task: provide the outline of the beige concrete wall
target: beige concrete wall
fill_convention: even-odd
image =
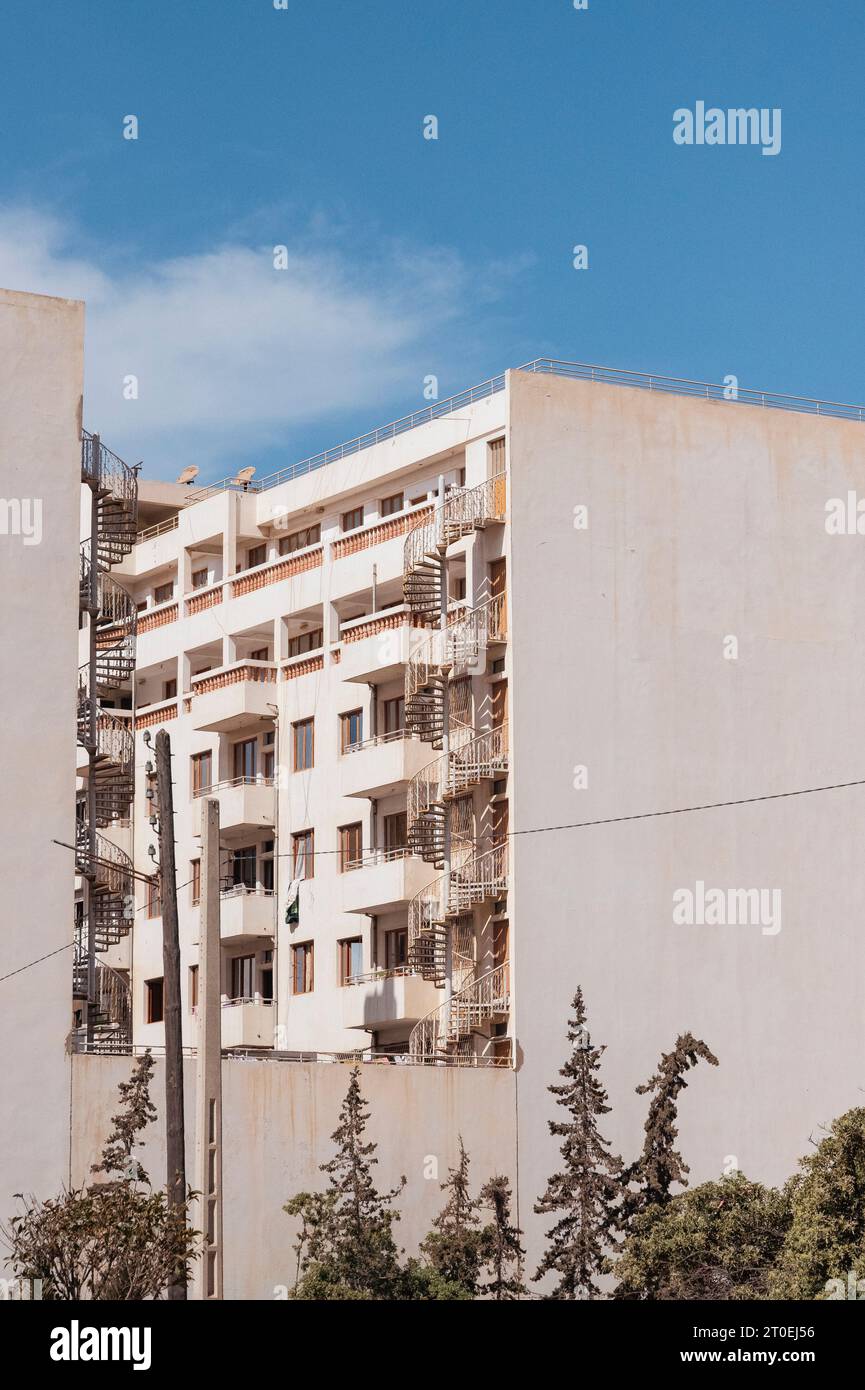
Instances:
[[[82,303],[2,290],[0,303],[0,498],[41,502],[41,541],[28,545],[21,534],[0,533],[0,711],[0,769],[0,880],[4,904],[0,975],[7,975],[72,942],[73,857],[51,840],[73,841],[74,827],[75,710],[77,619],[78,513],[84,310]],[[0,984],[0,1220],[12,1213],[11,1194],[17,1190],[55,1191],[67,1173],[69,1088],[64,1042],[70,1026],[72,952],[63,951]]]
[[[865,537],[826,535],[825,502],[865,486],[865,428],[862,424],[512,372],[511,389],[514,830],[778,793],[861,777],[865,708]],[[732,808],[514,839],[513,899],[521,1196],[525,1215],[558,1157],[544,1124],[556,1108],[545,1091],[565,1053],[564,1021],[577,983],[586,991],[593,1039],[607,1043],[603,1072],[614,1109],[604,1128],[628,1160],[641,1143],[646,1100],[633,1094],[680,1031],[694,1030],[718,1053],[720,1068],[699,1067],[680,1102],[680,1141],[694,1183],[719,1174],[731,1155],[751,1177],[777,1182],[789,1174],[820,1124],[861,1101],[865,1075],[865,873],[862,866],[863,788]],[[712,887],[781,889],[783,927],[674,925],[672,893],[699,880]],[[574,507],[589,507],[589,530],[574,530]],[[724,638],[738,637],[739,660],[724,660]],[[577,764],[588,765],[588,789],[572,787]]]
[[[300,1190],[325,1190],[326,1179],[317,1166],[333,1155],[332,1136],[349,1079],[348,1066],[223,1060],[225,1298],[272,1299],[278,1286],[293,1285],[295,1224],[281,1211],[286,1199]],[[395,1232],[398,1243],[412,1254],[443,1203],[439,1183],[456,1160],[460,1132],[470,1156],[475,1191],[493,1172],[505,1172],[515,1188],[515,1080],[513,1072],[462,1071],[398,1066],[364,1066],[361,1085],[371,1110],[366,1136],[379,1145],[376,1180],[382,1191],[405,1175],[408,1183],[397,1205],[402,1215]],[[73,1181],[83,1181],[101,1148],[117,1103],[117,1082],[129,1078],[131,1059],[76,1055],[73,1061]],[[161,1115],[148,1130],[139,1155],[155,1186],[164,1180],[163,1063],[156,1062],[152,1095]],[[187,1173],[193,1181],[195,1063],[185,1064]],[[431,1174],[430,1158],[438,1163],[438,1180]]]

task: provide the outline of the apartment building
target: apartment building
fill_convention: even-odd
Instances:
[[[630,1158],[639,1150],[646,1100],[634,1093],[682,1031],[702,1036],[720,1059],[693,1076],[679,1112],[680,1143],[696,1182],[737,1164],[753,1179],[782,1181],[820,1124],[860,1101],[865,1030],[865,877],[859,872],[858,771],[865,661],[861,537],[826,527],[827,507],[865,489],[863,409],[741,390],[735,401],[713,386],[542,360],[265,480],[245,471],[217,486],[139,481],[136,538],[110,574],[129,597],[122,623],[138,644],[134,676],[106,694],[115,722],[135,717],[133,810],[99,829],[142,875],[152,869],[153,754],[144,737],[164,726],[172,742],[186,1044],[195,1045],[200,800],[216,796],[222,824],[223,1047],[286,1063],[358,1053],[372,1060],[437,1064],[455,1080],[482,1067],[513,1075],[521,1219],[532,1259],[543,1235],[531,1209],[557,1159],[548,1089],[565,1054],[565,1021],[576,984],[583,985],[613,1107],[607,1128],[615,1149]],[[161,1044],[162,953],[158,895],[142,881],[131,887],[131,915],[99,961],[107,982],[96,1046]],[[675,903],[702,885],[742,902],[778,901],[775,918],[682,921]],[[106,642],[121,640],[115,615]]]
[[[135,669],[101,692],[100,719],[125,739],[134,714],[135,797],[132,810],[100,819],[101,856],[129,856],[112,897],[135,905],[98,959],[103,994],[96,1037],[106,1045],[161,1043],[163,999],[161,907],[157,887],[130,877],[154,868],[156,795],[151,730],[166,728],[172,742],[185,1042],[195,1046],[202,800],[214,796],[220,805],[223,1046],[291,1053],[441,1057],[506,1066],[509,1058],[507,871],[507,500],[504,395],[486,389],[445,414],[327,462],[314,460],[258,484],[247,471],[214,487],[138,481],[136,538],[103,581],[126,596],[100,628],[117,651],[135,635]]]

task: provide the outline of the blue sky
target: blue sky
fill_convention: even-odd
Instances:
[[[3,0],[4,81],[0,95],[0,284],[88,299],[87,421],[128,458],[144,458],[146,475],[172,476],[190,461],[211,477],[251,462],[263,473],[422,405],[424,377],[436,374],[441,397],[539,354],[716,381],[733,372],[744,385],[853,402],[865,401],[861,337],[865,305],[862,65],[865,37],[860,5],[789,0],[594,0],[581,12],[568,0],[291,0],[285,12],[268,0],[40,0]],[[680,147],[672,139],[674,110],[701,101],[721,107],[781,107],[783,139],[777,158],[750,146]],[[589,270],[574,271],[570,250],[578,242],[589,246]],[[437,142],[422,139],[422,119],[433,113],[440,123]],[[272,247],[288,246],[289,270],[273,270]],[[127,113],[141,121],[138,141],[121,138]],[[122,399],[126,375],[138,376],[138,400]]]

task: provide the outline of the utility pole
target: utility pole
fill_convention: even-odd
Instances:
[[[205,1243],[202,1258],[197,1267],[196,1282],[198,1297],[204,1300],[223,1298],[221,1019],[221,998],[219,801],[210,797],[201,801],[201,837],[202,845],[197,1018],[198,1022],[197,1053],[195,1181]]]
[[[173,799],[170,738],[165,729],[160,729],[155,738],[155,750],[159,815],[161,912],[163,925],[163,1004],[165,1039],[167,1195],[170,1206],[185,1207],[186,1183],[181,1008],[180,993],[180,957],[175,856]],[[168,1287],[169,1300],[186,1300],[186,1279],[181,1275]]]

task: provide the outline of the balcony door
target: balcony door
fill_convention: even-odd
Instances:
[[[257,761],[257,741],[254,737],[234,744],[233,753],[233,776],[236,781],[253,781],[256,775]]]

